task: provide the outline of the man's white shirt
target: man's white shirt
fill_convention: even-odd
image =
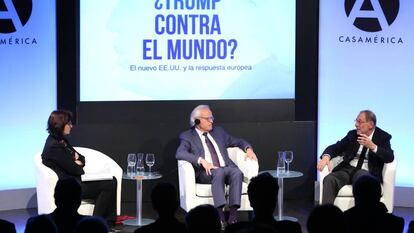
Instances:
[[[213,164],[210,152],[205,141],[205,136],[204,136],[202,131],[197,128],[195,128],[195,129],[201,140],[203,146],[204,152],[204,159],[208,162]],[[210,134],[211,133],[207,133],[207,136],[212,143],[215,149],[219,160],[220,166],[220,167],[224,167],[225,166],[225,162],[221,153],[219,149],[217,144],[213,138]],[[198,163],[200,164],[201,157],[198,158]]]

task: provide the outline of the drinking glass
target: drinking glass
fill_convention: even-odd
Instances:
[[[287,168],[286,173],[289,173],[289,165],[293,160],[293,151],[285,151],[284,158],[285,161],[287,165]]]
[[[145,172],[144,159],[144,153],[137,153],[137,157],[136,170],[137,174],[141,175]]]
[[[155,163],[155,157],[153,153],[147,153],[146,155],[146,159],[145,161],[147,165],[149,168],[149,174],[151,177],[151,168]]]
[[[285,152],[283,151],[278,151],[277,164],[277,168],[276,172],[278,177],[284,175],[285,173],[285,163],[284,159],[285,155],[284,157]]]
[[[136,172],[135,170],[136,160],[136,155],[133,153],[129,153],[128,156],[127,161],[128,159],[127,175],[130,177],[134,177]]]

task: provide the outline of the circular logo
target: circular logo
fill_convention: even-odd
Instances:
[[[390,26],[395,20],[398,14],[399,10],[399,0],[345,0],[345,11],[347,16],[353,21],[353,25],[362,30],[368,32],[376,32],[381,31]]]
[[[0,33],[12,33],[16,31],[22,27],[28,22],[32,12],[32,0],[0,0]]]

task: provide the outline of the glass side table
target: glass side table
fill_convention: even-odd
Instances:
[[[143,172],[141,175],[141,173],[135,176],[136,177],[131,177],[124,173],[122,178],[126,180],[136,180],[137,191],[136,212],[136,218],[123,221],[123,224],[133,226],[143,226],[153,222],[155,221],[151,219],[142,218],[142,181],[145,180],[151,180],[163,178],[161,174],[157,172]]]
[[[276,216],[276,219],[280,221],[283,220],[297,221],[297,218],[289,216],[284,216],[283,213],[283,187],[284,179],[289,178],[295,178],[303,176],[303,173],[296,171],[294,171],[290,170],[289,172],[285,172],[280,174],[278,174],[276,170],[265,170],[258,173],[264,173],[266,172],[270,174],[274,177],[278,179],[279,188],[278,193],[278,216]]]

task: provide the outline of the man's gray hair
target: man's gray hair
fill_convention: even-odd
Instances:
[[[375,127],[377,122],[376,117],[376,115],[370,110],[363,110],[359,113],[364,113],[365,115],[366,120],[368,121],[372,121],[374,124]]]
[[[199,118],[201,114],[200,111],[203,109],[209,109],[211,111],[210,107],[208,106],[210,105],[199,105],[195,107],[192,111],[190,115],[190,122],[189,122],[191,127],[195,126],[195,120]]]

